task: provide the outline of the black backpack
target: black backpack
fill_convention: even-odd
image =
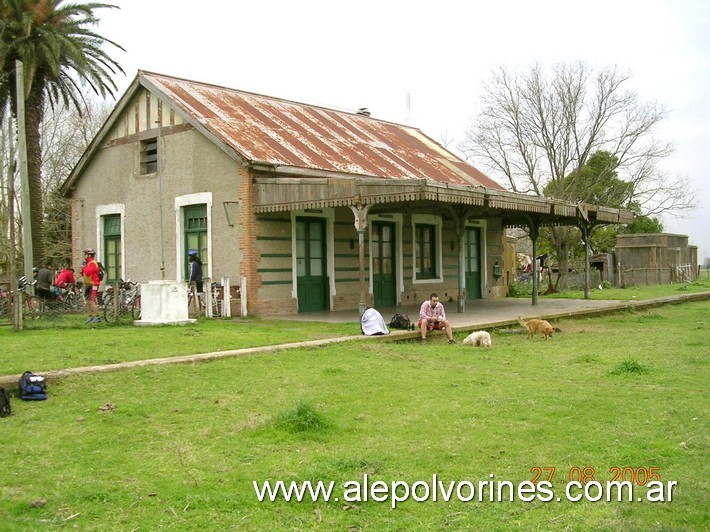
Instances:
[[[101,261],[97,261],[97,265],[99,270],[98,272],[99,280],[103,282],[105,275],[106,271],[104,266]]]
[[[11,410],[10,397],[8,391],[4,388],[0,387],[0,417],[6,417],[12,414]]]
[[[47,400],[45,377],[32,374],[34,373],[28,371],[22,374],[19,384],[20,392],[20,399],[27,401],[43,400]]]
[[[399,329],[408,330],[411,325],[410,319],[409,319],[407,314],[396,313],[392,318],[390,322],[389,327],[393,329]]]

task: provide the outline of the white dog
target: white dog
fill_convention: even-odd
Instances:
[[[492,347],[492,342],[490,334],[486,331],[474,331],[468,336],[464,339],[463,344],[468,345],[484,347]]]

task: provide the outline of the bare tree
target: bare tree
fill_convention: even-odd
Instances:
[[[97,132],[110,112],[110,107],[107,102],[87,99],[79,109],[71,108],[48,107],[44,114],[45,119],[41,131],[41,142],[43,166],[42,194],[45,207],[45,260],[56,266],[69,262],[71,256],[71,225],[69,201],[58,194],[58,190]],[[3,233],[0,242],[0,272],[8,272],[10,252],[10,231],[15,230],[16,247],[15,252],[17,260],[21,261],[23,256],[22,227],[22,214],[19,202],[19,180],[16,169],[16,144],[15,125],[9,112],[2,119],[0,134],[0,220]],[[15,190],[15,217],[14,224],[9,217],[9,191]]]
[[[56,266],[68,264],[71,258],[71,213],[69,199],[59,194],[60,187],[84,152],[110,112],[110,106],[104,101],[98,102],[87,98],[79,108],[49,108],[45,110],[41,141],[43,166],[42,187],[45,209],[45,233],[44,248],[47,261]]]
[[[625,183],[623,203],[619,207],[634,208],[648,215],[694,208],[695,202],[687,177],[670,177],[659,169],[659,162],[672,153],[672,145],[655,138],[655,130],[667,115],[667,110],[654,102],[641,102],[637,94],[623,87],[630,77],[613,66],[595,70],[580,61],[572,64],[557,64],[548,74],[540,65],[532,65],[526,72],[514,73],[501,66],[483,87],[482,112],[466,133],[466,137],[460,148],[470,158],[496,175],[504,175],[513,191],[541,196],[546,195],[572,201],[600,200],[598,189],[590,188],[584,179],[575,179],[595,152],[606,151],[612,163],[600,174],[600,180],[614,173]],[[555,245],[561,273],[567,271],[569,228],[553,228],[551,239]],[[610,191],[610,197],[618,197],[619,190]]]

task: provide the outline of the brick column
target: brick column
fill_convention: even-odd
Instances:
[[[257,272],[257,268],[260,257],[256,240],[258,231],[256,219],[254,212],[254,191],[251,173],[246,167],[238,169],[239,185],[237,190],[240,207],[238,217],[240,233],[239,243],[242,259],[240,263],[240,274],[246,278],[247,294],[247,306],[249,314],[259,307],[258,289],[261,285]]]

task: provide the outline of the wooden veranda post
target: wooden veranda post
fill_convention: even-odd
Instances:
[[[458,313],[465,313],[466,285],[465,273],[466,269],[465,258],[465,237],[466,233],[465,229],[466,221],[470,213],[470,209],[467,209],[462,212],[458,211],[452,206],[444,204],[444,208],[449,212],[454,223],[455,232],[458,242],[458,285],[457,308]]]
[[[465,263],[465,230],[460,230],[458,235],[459,239],[459,288],[457,306],[458,313],[465,313],[466,288],[465,279],[466,264]]]
[[[533,288],[531,305],[537,305],[538,295],[538,289],[539,285],[538,274],[537,247],[537,241],[539,234],[539,225],[533,217],[527,217],[529,229],[530,229],[530,236],[532,243],[533,266],[532,270],[533,274]]]
[[[370,205],[363,206],[358,198],[356,198],[356,204],[350,207],[353,212],[355,218],[354,223],[358,236],[359,264],[359,315],[362,316],[366,310],[367,294],[367,284],[365,280],[365,233],[367,226],[367,215]]]
[[[590,236],[592,227],[588,224],[580,222],[579,227],[582,233],[582,239],[584,243],[584,281],[583,285],[584,291],[584,299],[588,300],[591,299],[589,276],[590,272],[589,255],[589,236]]]

